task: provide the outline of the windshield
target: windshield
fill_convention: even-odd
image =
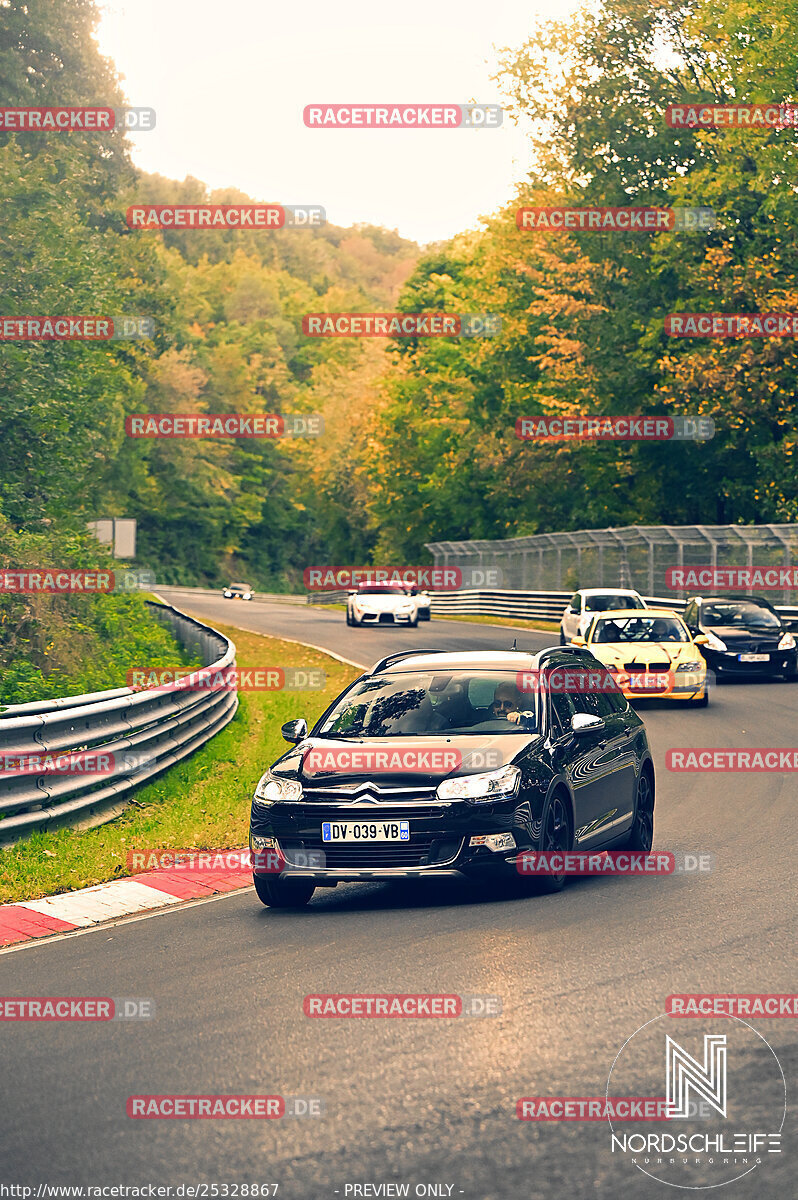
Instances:
[[[242,583],[231,583],[228,590],[232,589],[248,591],[250,590],[249,585]]]
[[[535,694],[518,691],[516,672],[485,672],[452,671],[443,673],[401,673],[367,678],[358,684],[339,701],[314,735],[334,738],[417,736],[435,733],[477,734],[486,733],[522,733],[537,732],[539,724]]]
[[[776,614],[754,602],[726,601],[703,605],[701,611],[701,623],[707,626],[737,626],[747,628],[754,626],[771,629],[780,628],[780,620]]]
[[[670,617],[655,617],[633,617],[597,619],[592,638],[592,643],[678,642],[683,643],[690,640],[686,628],[680,620]]]
[[[363,585],[358,588],[357,595],[388,595],[401,596],[411,594],[409,588],[393,585]]]
[[[628,593],[620,595],[608,595],[600,594],[585,596],[585,610],[589,612],[598,612],[617,609],[644,608],[641,598]]]

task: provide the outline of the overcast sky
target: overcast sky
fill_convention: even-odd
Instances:
[[[363,221],[385,226],[424,244],[470,227],[509,198],[514,182],[525,175],[529,152],[525,136],[507,119],[499,129],[354,130],[308,129],[303,124],[303,108],[307,103],[393,102],[497,103],[502,99],[491,79],[497,60],[496,48],[521,45],[536,16],[562,15],[576,0],[404,0],[395,4],[369,0],[285,0],[107,0],[98,34],[101,50],[116,63],[130,104],[156,108],[157,128],[133,139],[134,159],[141,168],[179,179],[191,174],[213,187],[236,186],[260,202],[323,204],[329,221],[344,226]]]

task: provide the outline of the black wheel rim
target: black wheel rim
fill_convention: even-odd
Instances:
[[[640,848],[647,851],[651,849],[653,841],[653,790],[648,775],[644,772],[640,777],[638,784],[637,801],[635,822],[636,834],[636,840]]]
[[[559,852],[564,853],[569,850],[569,829],[565,806],[561,798],[555,796],[550,805],[547,813],[543,835],[543,851],[547,853]],[[561,882],[565,877],[565,873],[552,873],[552,880]]]

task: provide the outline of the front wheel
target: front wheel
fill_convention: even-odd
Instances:
[[[709,704],[709,689],[705,687],[704,693],[702,697],[688,701],[688,704],[692,707],[706,708]]]
[[[567,644],[566,638],[562,627],[560,627],[559,642],[560,645],[563,646]]]
[[[638,782],[634,821],[626,842],[623,848],[647,853],[651,850],[653,842],[654,802],[654,792],[653,783],[648,771],[642,770]]]
[[[314,893],[315,887],[312,881],[294,878],[285,879],[265,877],[261,875],[253,875],[253,882],[258,897],[265,906],[283,908],[299,908],[307,905]]]
[[[540,842],[540,852],[548,854],[566,854],[572,849],[572,838],[567,800],[560,794],[555,794],[548,803],[543,815]],[[567,881],[567,876],[564,872],[559,874],[542,873],[534,877],[534,890],[539,893],[550,894],[562,891]]]

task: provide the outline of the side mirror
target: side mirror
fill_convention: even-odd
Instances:
[[[579,635],[574,635],[570,640],[570,644],[576,646],[581,647],[585,647],[587,644],[586,640],[583,636]]]
[[[603,728],[605,723],[603,719],[596,715],[584,713],[576,713],[571,720],[571,727],[573,734],[578,735],[598,730]]]
[[[706,634],[700,633],[693,637],[694,644],[699,645],[705,645],[709,644],[709,638]]]
[[[281,732],[283,739],[290,743],[296,744],[303,740],[307,735],[308,729],[306,720],[304,718],[284,723],[281,727]]]

